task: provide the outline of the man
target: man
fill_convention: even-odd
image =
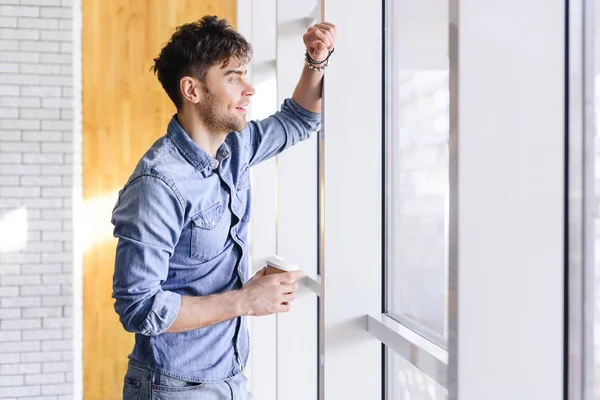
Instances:
[[[306,46],[305,65],[292,97],[284,101],[280,111],[265,120],[246,123],[246,108],[255,89],[245,80],[246,67],[252,52],[250,44],[225,21],[207,16],[196,22],[179,27],[155,60],[154,72],[177,109],[164,135],[145,153],[119,195],[113,214],[114,234],[118,239],[113,286],[115,308],[125,329],[135,333],[135,345],[130,355],[123,393],[124,399],[251,399],[243,372],[249,353],[249,339],[245,317],[266,315],[289,311],[301,272],[267,275],[264,268],[249,280],[247,237],[251,206],[249,168],[306,138],[320,127],[321,86],[324,70],[333,51],[337,33],[334,24],[321,23],[309,28],[302,38]]]

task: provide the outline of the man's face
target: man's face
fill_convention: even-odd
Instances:
[[[208,70],[202,86],[202,99],[199,104],[199,110],[200,116],[209,130],[216,134],[226,134],[236,131],[240,131],[246,126],[246,111],[250,98],[255,92],[254,88],[246,81],[245,76],[247,68],[234,58],[223,69],[221,64],[212,66]]]

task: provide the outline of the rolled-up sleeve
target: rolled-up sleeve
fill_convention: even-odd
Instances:
[[[312,133],[320,129],[321,119],[321,114],[312,112],[305,109],[296,103],[291,97],[284,100],[280,110],[271,116],[263,120],[249,122],[248,127],[249,131],[251,155],[249,165],[253,166],[278,154],[297,143],[310,137]]]
[[[162,290],[161,285],[167,278],[169,263],[183,226],[183,208],[174,190],[164,181],[154,176],[144,175],[131,180],[120,193],[119,198],[112,215],[112,222],[114,226],[114,236],[118,238],[113,279],[113,297],[115,301],[115,309],[123,326],[127,331],[151,336],[163,333],[172,325],[178,314],[181,303],[181,294]]]

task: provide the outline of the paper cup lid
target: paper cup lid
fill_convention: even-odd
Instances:
[[[296,264],[292,264],[287,262],[282,258],[276,255],[272,255],[267,259],[266,263],[270,266],[285,271],[294,271],[298,270],[298,266]]]

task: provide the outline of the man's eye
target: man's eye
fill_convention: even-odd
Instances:
[[[239,82],[239,78],[235,77],[237,78],[232,78],[231,81],[232,83],[236,83]]]

